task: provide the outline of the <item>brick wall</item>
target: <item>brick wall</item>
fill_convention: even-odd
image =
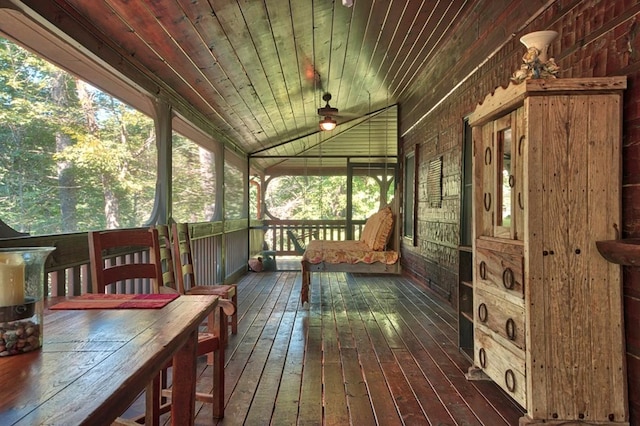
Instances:
[[[402,248],[403,270],[456,306],[457,302],[458,265],[456,248],[459,243],[461,161],[463,137],[463,120],[487,94],[499,86],[507,85],[511,74],[520,64],[525,47],[518,41],[520,36],[532,31],[551,29],[560,32],[549,51],[561,68],[560,78],[625,75],[629,78],[624,100],[623,147],[623,237],[640,237],[640,36],[640,6],[637,1],[556,1],[525,26],[526,20],[506,10],[492,17],[487,17],[483,2],[478,2],[462,21],[469,30],[476,28],[476,39],[470,37],[466,47],[460,44],[461,36],[452,35],[442,50],[441,56],[458,57],[458,63],[429,87],[442,87],[447,78],[450,91],[457,81],[467,78],[454,92],[442,91],[443,96],[435,100],[430,97],[426,86],[422,96],[415,95],[401,107],[401,128],[405,130],[401,142],[402,152],[419,148],[418,185],[418,210],[415,248],[405,243]],[[640,424],[640,268],[624,267],[624,298],[631,424]],[[443,202],[441,208],[430,208],[420,187],[426,180],[428,162],[439,156],[443,156]],[[491,52],[503,45],[493,56],[478,58],[473,54],[483,41],[497,45],[482,50]],[[493,19],[494,30],[481,25],[471,26],[472,19]],[[508,36],[514,26],[521,28],[514,37]],[[509,8],[517,9],[520,2],[508,2]],[[475,72],[464,74],[464,70],[472,69],[483,63]]]

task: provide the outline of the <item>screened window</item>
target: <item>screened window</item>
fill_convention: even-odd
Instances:
[[[216,210],[216,189],[215,154],[183,136],[173,133],[172,186],[172,217],[179,222],[199,222],[210,221],[214,219]]]
[[[246,165],[242,165],[242,161],[231,155],[226,155],[224,165],[224,207],[225,205],[224,215],[225,219],[238,219],[247,217],[247,204],[245,193],[245,189],[248,181],[245,177],[246,173]]]
[[[255,219],[262,219],[262,200],[260,199],[261,195],[261,181],[259,177],[254,176],[249,179],[249,210],[250,218]]]
[[[346,219],[346,176],[283,176],[272,179],[268,184],[265,199],[265,203],[268,214],[271,218],[303,220],[329,220]]]
[[[152,211],[155,193],[157,155],[153,120],[145,115],[5,39],[0,39],[0,169],[0,219],[16,230],[36,235],[84,231],[94,229],[134,227],[143,225]]]

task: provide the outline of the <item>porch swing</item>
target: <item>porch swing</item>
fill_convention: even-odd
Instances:
[[[305,245],[295,246],[301,239],[294,235],[288,235],[297,250],[302,249],[301,270],[302,274],[301,303],[309,302],[309,295],[311,279],[311,272],[381,273],[389,273],[396,274],[400,273],[399,251],[400,241],[400,234],[399,221],[397,217],[398,208],[398,197],[394,196],[392,203],[383,206],[367,219],[359,240],[351,240],[341,241],[313,239]],[[384,168],[385,190],[388,186],[387,159],[385,158]],[[320,161],[322,165],[322,143],[318,143]],[[388,142],[385,138],[385,155]],[[369,158],[369,167],[372,162]]]

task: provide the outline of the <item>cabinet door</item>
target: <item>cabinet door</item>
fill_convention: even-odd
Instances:
[[[495,142],[495,153],[496,151],[494,190],[495,197],[494,236],[500,238],[513,239],[514,232],[512,230],[513,218],[512,214],[513,210],[513,203],[512,190],[515,180],[513,173],[513,142],[512,119],[512,113],[494,121],[493,138]]]
[[[476,236],[494,236],[494,222],[493,218],[494,214],[495,198],[495,152],[493,140],[493,122],[489,122],[483,126],[473,128],[474,158],[473,163],[474,199],[473,203],[474,207],[474,212],[475,232]]]
[[[496,196],[494,236],[507,239],[522,240],[524,227],[524,198],[523,187],[524,177],[523,158],[526,147],[524,107],[522,107],[494,121],[493,136],[495,143],[496,158],[495,165],[495,191]]]
[[[524,133],[526,128],[525,124],[524,108],[521,108],[482,126],[474,129],[475,156],[474,161],[474,176],[476,184],[475,204],[476,208],[476,236],[488,236],[514,240],[522,239],[523,235],[524,224],[523,161],[526,139]]]

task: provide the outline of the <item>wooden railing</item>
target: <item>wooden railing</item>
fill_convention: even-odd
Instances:
[[[223,223],[202,223],[190,224],[193,246],[194,264],[199,281],[211,284],[231,280],[236,276],[246,271],[248,236],[245,219]],[[90,265],[87,233],[65,234],[41,236],[29,236],[0,239],[0,247],[35,247],[42,246],[55,247],[56,249],[48,258],[45,264],[45,272],[48,278],[45,282],[44,293],[46,297],[83,294],[91,291]],[[112,262],[126,262],[133,257],[147,254],[137,249],[112,253],[109,257]],[[225,257],[225,274],[222,278],[221,265],[222,254],[221,249],[223,236],[227,248],[233,252]]]
[[[252,230],[261,228],[264,232],[264,240],[267,244],[270,250],[274,250],[277,255],[294,255],[298,254],[292,241],[287,232],[292,231],[306,245],[311,239],[334,240],[346,240],[346,220],[331,221],[327,220],[263,220],[259,226],[252,226]],[[352,230],[352,239],[360,239],[365,220],[359,221],[353,221]]]
[[[287,234],[288,229],[301,237],[306,245],[311,239],[342,240],[346,239],[346,221],[317,221],[265,220],[247,230],[246,220],[224,222],[190,224],[190,231],[192,236],[194,263],[199,281],[205,283],[229,282],[246,270],[246,262],[249,256],[249,234],[256,236],[263,236],[270,249],[275,250],[278,255],[293,255],[297,254],[292,241]],[[49,246],[57,248],[45,262],[45,271],[48,276],[44,291],[47,296],[79,295],[91,291],[91,279],[90,275],[87,232],[33,237],[29,236],[0,239],[0,247],[26,247]],[[131,250],[111,254],[112,262],[125,262],[132,256],[142,255],[140,251]],[[352,234],[354,239],[359,239],[364,225],[364,221],[353,221]],[[222,272],[222,264],[224,264],[224,278]],[[255,247],[255,240],[250,245]],[[223,256],[223,246],[226,251]]]

